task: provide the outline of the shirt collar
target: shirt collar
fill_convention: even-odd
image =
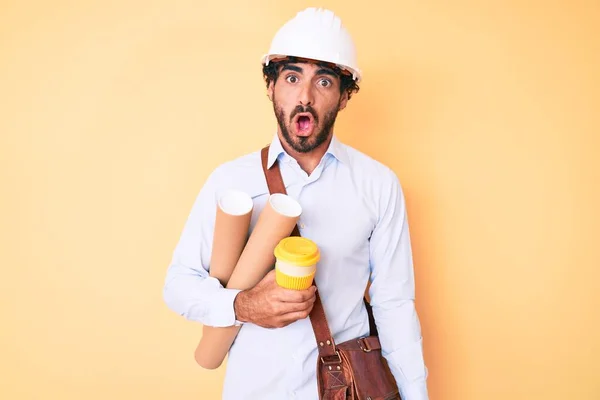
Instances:
[[[279,157],[279,156],[283,154],[287,154],[283,148],[280,141],[278,136],[276,132],[269,147],[268,156],[267,167],[270,168]]]
[[[348,165],[348,155],[343,145],[337,138],[334,133],[326,154],[330,154],[343,164]]]
[[[343,164],[348,164],[348,156],[346,151],[341,142],[337,138],[334,134],[327,150],[324,156],[330,155]],[[290,157],[284,149],[276,132],[273,138],[269,148],[267,166],[269,169],[274,163],[281,155],[285,155]]]

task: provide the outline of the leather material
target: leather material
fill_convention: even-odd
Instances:
[[[316,368],[319,400],[402,400],[394,378],[385,359],[382,355],[381,348],[370,304],[364,299],[369,317],[370,331],[370,336],[352,339],[336,345],[330,332],[326,317],[317,288],[315,303],[309,316],[315,335],[319,354]],[[277,160],[271,168],[267,168],[268,146],[261,150],[261,159],[270,194],[279,193],[286,194],[285,186],[283,182]],[[296,225],[290,235],[294,236],[301,236]]]

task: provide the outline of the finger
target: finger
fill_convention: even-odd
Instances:
[[[308,317],[311,311],[305,310],[304,311],[300,311],[288,313],[281,317],[281,321],[287,324],[294,322],[298,320],[304,319]]]
[[[266,275],[265,278],[273,280],[275,280],[275,273],[276,273],[275,269],[271,269]]]
[[[284,315],[297,312],[310,312],[314,305],[314,299],[310,299],[304,302],[292,303],[280,303],[281,306],[280,311],[280,315]]]
[[[284,302],[299,303],[307,301],[312,298],[314,302],[315,297],[316,287],[312,286],[305,290],[294,290],[281,288],[280,293],[280,299]]]
[[[261,282],[266,284],[269,283],[269,284],[275,282],[275,271],[276,270],[272,269],[265,275],[261,281]]]

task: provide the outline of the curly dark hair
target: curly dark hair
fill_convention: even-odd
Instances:
[[[317,62],[317,65],[325,66],[333,70],[337,74],[340,79],[340,93],[344,93],[345,90],[348,95],[348,101],[352,96],[353,94],[358,92],[360,88],[352,76],[333,64],[322,62]],[[274,83],[279,76],[280,66],[283,66],[287,64],[301,62],[297,57],[288,57],[282,60],[271,62],[267,65],[263,67],[263,77],[268,88],[272,80]]]

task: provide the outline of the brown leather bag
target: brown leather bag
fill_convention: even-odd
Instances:
[[[382,355],[381,348],[371,308],[368,302],[364,299],[368,311],[370,328],[370,336],[356,338],[339,344],[335,343],[329,329],[324,310],[317,290],[316,299],[310,317],[316,339],[319,354],[316,369],[319,396],[319,400],[402,400],[394,378],[385,359]],[[262,149],[261,155],[263,168],[270,193],[281,193],[286,194],[286,192],[277,160],[271,168],[267,168],[268,146]],[[299,227],[295,226],[291,236],[300,236]]]

